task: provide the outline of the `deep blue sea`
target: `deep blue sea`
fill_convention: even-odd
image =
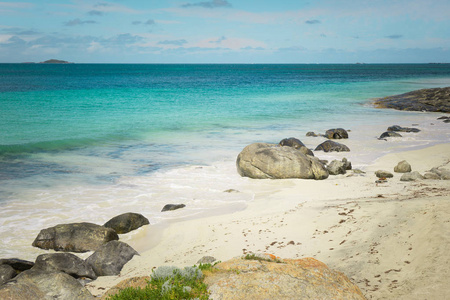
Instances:
[[[376,137],[388,126],[398,123],[403,126],[420,121],[429,124],[437,115],[376,109],[369,104],[371,99],[423,88],[450,86],[450,64],[346,64],[326,65],[302,64],[273,65],[217,64],[60,64],[0,64],[0,258],[26,251],[40,229],[60,223],[87,221],[101,224],[117,214],[128,211],[142,212],[155,224],[168,217],[159,214],[164,203],[185,203],[189,209],[176,214],[191,213],[232,203],[249,201],[252,196],[226,193],[222,190],[238,186],[240,178],[236,174],[233,161],[244,146],[257,141],[278,143],[281,139],[293,136],[301,139],[309,147],[314,148],[321,141],[304,137],[307,131],[323,132],[328,128],[342,127],[351,129],[355,151],[350,155],[356,165],[362,168],[382,154],[418,146],[425,146],[448,140],[448,130],[407,138],[400,143],[380,144]]]

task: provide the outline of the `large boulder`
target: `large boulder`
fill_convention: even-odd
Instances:
[[[346,145],[342,144],[329,140],[326,141],[320,144],[316,147],[314,151],[319,151],[321,150],[325,152],[349,152],[350,150]]]
[[[119,241],[112,241],[102,246],[90,256],[86,260],[87,264],[91,266],[97,276],[104,276],[119,275],[124,265],[135,255],[139,255],[140,254],[127,244]]]
[[[238,173],[242,176],[258,179],[265,179],[269,178],[276,179],[292,178],[311,179],[326,179],[328,176],[328,172],[323,164],[316,158],[306,155],[291,147],[280,147],[274,144],[260,143],[254,143],[244,148],[238,156],[236,161]]]
[[[360,289],[343,274],[328,268],[325,264],[312,258],[296,259],[286,259],[280,262],[260,260],[252,260],[236,258],[220,263],[214,267],[219,271],[207,273],[204,281],[208,286],[211,299],[306,299],[316,299],[329,300],[333,299],[360,300],[365,299]]]
[[[34,270],[37,269],[43,271],[60,271],[68,274],[76,278],[85,277],[93,279],[96,279],[97,277],[93,270],[91,266],[82,259],[75,255],[70,253],[53,253],[51,254],[43,254],[38,256],[36,260],[35,264],[32,269]]]
[[[67,274],[62,272],[50,272],[38,270],[27,270],[16,276],[12,282],[9,282],[2,287],[6,286],[5,292],[0,289],[0,299],[54,299],[77,300],[91,300],[95,299],[92,295],[78,280]],[[26,293],[30,294],[30,298],[23,298],[22,293]],[[10,298],[2,298],[2,292]]]
[[[113,218],[104,224],[104,227],[111,228],[115,230],[117,234],[122,234],[127,233],[140,227],[146,225],[150,224],[148,219],[141,214],[128,212],[117,216]]]
[[[394,167],[394,172],[400,173],[404,173],[411,172],[412,169],[410,164],[405,160],[404,160],[400,162]]]
[[[313,152],[308,148],[299,140],[295,138],[291,137],[292,138],[287,138],[280,141],[279,146],[285,146],[292,147],[299,150],[300,151],[304,154],[307,155],[314,156]]]
[[[330,129],[325,132],[325,137],[327,137],[329,139],[347,139],[348,137],[348,133],[345,129],[341,128],[337,128],[335,129]]]
[[[62,224],[42,230],[40,232],[32,244],[33,246],[44,249],[52,249],[57,251],[80,252],[94,251],[102,245],[112,240],[118,240],[119,238],[117,234],[113,229],[90,223],[73,223],[69,224]]]

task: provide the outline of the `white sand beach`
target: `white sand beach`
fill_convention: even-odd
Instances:
[[[126,278],[149,275],[153,268],[163,265],[187,266],[195,264],[202,257],[208,255],[222,261],[248,253],[269,253],[284,258],[314,257],[332,268],[342,272],[358,285],[367,299],[446,299],[450,291],[448,280],[450,276],[449,252],[450,244],[450,180],[423,180],[411,182],[400,181],[401,174],[392,172],[398,161],[407,160],[411,165],[413,170],[422,173],[434,167],[450,168],[450,142],[417,150],[387,154],[364,168],[365,175],[349,171],[346,175],[331,176],[325,180],[248,180],[232,193],[254,193],[254,199],[245,207],[238,207],[226,212],[211,211],[207,215],[189,219],[175,219],[162,225],[146,226],[140,229],[129,243],[134,247],[148,249],[127,263],[119,276],[100,277],[87,286],[93,295],[103,295],[105,291]],[[375,170],[387,170],[395,175],[385,183],[376,183]]]

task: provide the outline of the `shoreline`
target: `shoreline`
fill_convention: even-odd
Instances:
[[[423,299],[443,296],[446,292],[444,279],[449,272],[448,261],[449,255],[444,251],[450,243],[448,224],[443,222],[450,217],[449,182],[444,180],[425,180],[413,182],[401,182],[398,172],[385,184],[376,184],[375,170],[382,169],[391,170],[400,161],[405,159],[411,163],[413,170],[421,173],[434,167],[443,166],[450,170],[450,142],[416,150],[393,153],[385,155],[366,167],[364,176],[350,174],[334,176],[322,181],[288,179],[280,180],[248,180],[240,192],[254,192],[255,196],[243,210],[168,222],[154,246],[126,264],[119,276],[100,277],[87,286],[93,295],[100,295],[124,279],[132,277],[149,275],[154,267],[165,265],[175,265],[181,267],[195,264],[202,257],[208,255],[222,261],[248,253],[266,252],[284,258],[295,258],[312,257],[345,274],[356,283],[368,299]],[[152,226],[147,226],[145,236],[151,234]],[[437,275],[435,268],[444,272]]]

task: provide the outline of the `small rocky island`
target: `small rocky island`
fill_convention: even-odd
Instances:
[[[442,112],[446,113],[450,113],[450,87],[446,87],[442,88],[422,89],[398,95],[390,96],[378,99],[376,99],[374,103],[377,108],[390,108],[399,110],[412,111]]]
[[[70,64],[70,62],[63,60],[54,59],[51,59],[47,60],[39,63],[44,64]]]

